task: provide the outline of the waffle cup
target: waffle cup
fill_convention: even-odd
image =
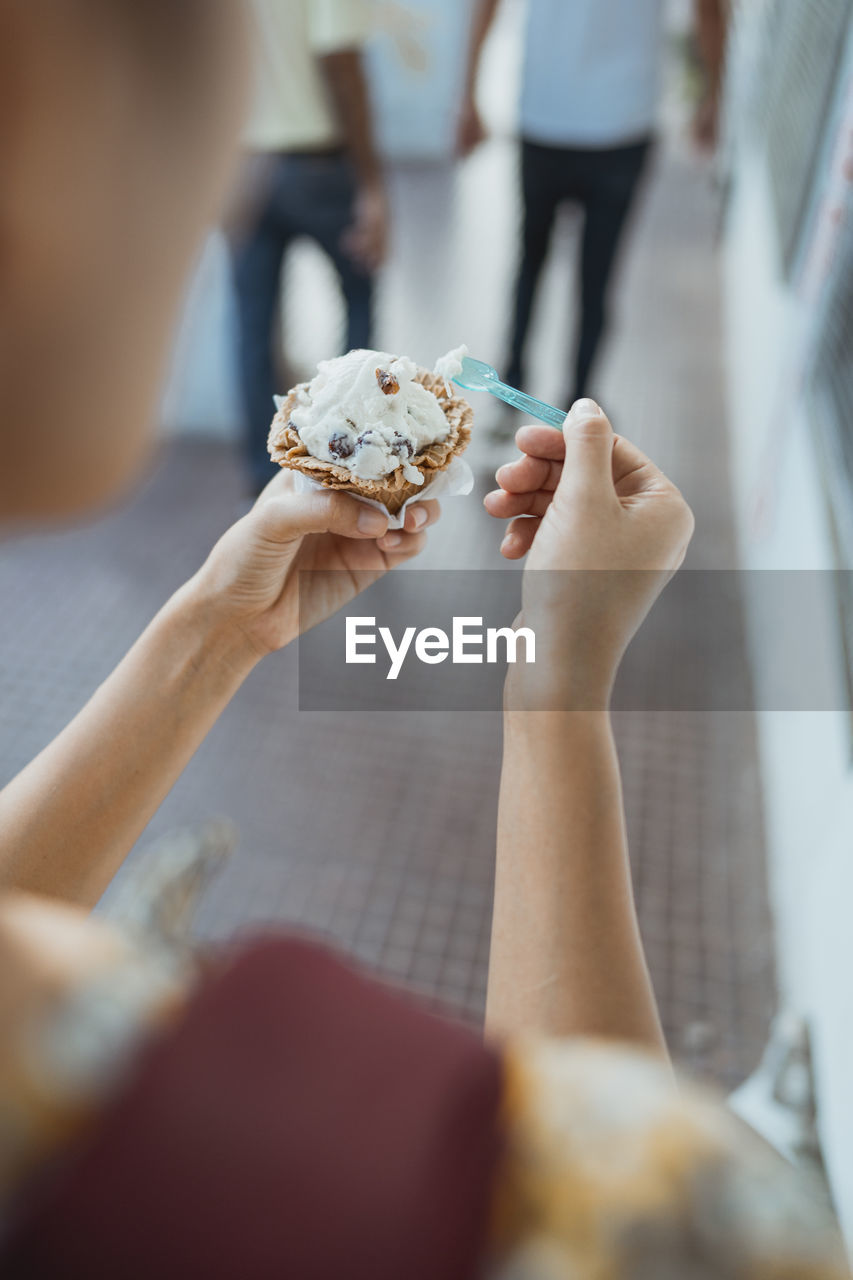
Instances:
[[[446,439],[429,445],[411,459],[411,463],[424,475],[424,482],[421,486],[406,479],[402,463],[394,472],[380,480],[361,479],[342,466],[315,458],[308,451],[290,421],[291,412],[296,407],[298,394],[309,384],[301,384],[291,390],[273,419],[268,439],[268,449],[272,460],[281,466],[300,472],[326,488],[345,491],[381,503],[393,517],[407,501],[425,490],[435,476],[449,466],[452,458],[462,453],[470,441],[473,411],[467,402],[448,391],[444,380],[425,370],[419,370],[415,380],[434,394],[446,416],[450,429]]]

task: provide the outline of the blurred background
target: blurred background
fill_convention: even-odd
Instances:
[[[706,116],[708,81],[691,0],[668,0],[659,33],[662,72],[654,147],[636,181],[610,279],[610,318],[585,389],[683,489],[698,518],[688,566],[710,570],[797,570],[814,578],[815,619],[838,690],[837,711],[621,711],[616,718],[639,914],[666,1030],[675,1058],[738,1092],[739,1105],[786,1150],[824,1169],[844,1221],[853,1234],[853,787],[850,695],[853,658],[853,218],[853,40],[848,0],[745,0],[727,7],[726,63],[716,132]],[[198,924],[207,938],[271,921],[325,935],[372,969],[477,1023],[484,1009],[501,728],[494,713],[301,713],[295,651],[269,657],[226,712],[146,832],[127,869],[176,831],[225,816],[237,829],[236,853],[205,894]],[[124,508],[72,533],[21,537],[0,548],[0,594],[15,605],[0,621],[0,778],[9,778],[63,726],[245,505],[252,487],[243,448],[247,409],[238,356],[240,315],[226,233],[212,227],[189,288],[162,407],[162,445],[148,478]],[[376,276],[372,344],[426,364],[461,342],[477,357],[506,368],[523,211],[519,175],[519,111],[527,23],[526,0],[502,0],[484,44],[474,88],[486,139],[465,157],[457,149],[474,9],[471,0],[382,0],[363,54],[390,211],[390,252]],[[283,392],[341,349],[346,313],[333,262],[311,237],[296,235],[274,275],[277,390]],[[565,406],[582,314],[578,287],[584,219],[576,201],[559,205],[532,313],[524,380],[532,394]],[[448,500],[419,568],[502,568],[499,530],[478,501],[514,448],[505,416],[477,397],[470,459],[478,481],[474,498]],[[760,689],[777,637],[750,600],[748,571],[729,658]],[[102,907],[121,894],[122,876]]]

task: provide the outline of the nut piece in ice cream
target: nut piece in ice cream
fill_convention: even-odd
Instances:
[[[326,487],[348,491],[381,502],[392,515],[468,446],[473,415],[469,405],[456,395],[444,379],[416,366],[411,360],[382,352],[355,350],[340,358],[320,363],[316,378],[291,390],[273,421],[268,444],[271,457],[282,466],[300,471]]]

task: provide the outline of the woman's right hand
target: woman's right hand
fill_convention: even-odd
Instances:
[[[544,426],[523,426],[515,437],[523,456],[496,472],[500,488],[486,496],[485,507],[495,518],[511,520],[500,550],[506,559],[518,559],[529,553],[525,573],[522,622],[535,630],[537,643],[536,684],[540,697],[551,697],[559,705],[606,706],[621,656],[665,584],[681,565],[694,528],[693,514],[679,490],[638,449],[614,433],[608,419],[591,399],[575,403],[561,433]]]

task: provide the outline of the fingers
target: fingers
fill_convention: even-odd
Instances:
[[[255,519],[262,534],[270,541],[283,544],[308,534],[330,532],[353,538],[379,538],[387,531],[388,517],[378,510],[367,505],[342,492],[315,489],[299,493],[293,491],[275,494],[265,492],[264,499],[253,510],[250,517]]]
[[[612,469],[612,459],[615,437],[609,421],[595,402],[586,398],[575,402],[564,423],[565,459],[557,493],[564,494],[574,502],[587,499],[597,501],[614,496]]]
[[[680,564],[693,530],[693,516],[675,485],[633,444],[614,434],[608,419],[592,400],[577,401],[566,419],[563,432],[534,425],[522,427],[515,438],[522,455],[497,470],[496,477],[500,488],[486,495],[484,506],[493,517],[510,521],[500,553],[509,560],[521,559],[530,549],[542,519],[555,499],[562,513],[582,511],[581,524],[589,524],[589,517],[606,518],[620,512],[629,520],[643,521],[653,502],[657,526],[667,525],[666,562],[670,566],[675,546],[675,562]]]
[[[435,500],[426,500],[406,509],[404,526],[406,531],[413,532],[430,527],[438,520],[441,511],[440,504]]]
[[[665,487],[669,487],[671,483],[653,462],[634,445],[621,437],[616,437],[613,453],[612,469],[614,486],[619,496],[634,495]]]
[[[377,541],[377,546],[385,553],[388,566],[392,567],[419,554],[426,547],[427,539],[425,532],[411,533],[396,530],[389,532]]]
[[[277,476],[263,492],[251,515],[257,521],[264,536],[274,542],[285,543],[311,533],[333,533],[347,537],[365,539],[381,539],[386,535],[390,538],[387,515],[343,492],[318,490],[296,493]],[[440,504],[435,501],[427,501],[408,507],[405,516],[405,530],[409,535],[425,530],[440,517]]]
[[[532,492],[542,489],[553,490],[558,486],[566,451],[566,436],[544,426],[526,425],[519,430],[515,440],[523,456],[499,468],[496,478],[503,489],[513,493]],[[641,450],[620,436],[614,436],[611,460],[611,477],[615,487],[641,471],[644,484],[662,474]]]
[[[496,478],[501,488],[486,495],[484,505],[489,514],[499,519],[512,521],[501,544],[501,554],[508,559],[520,559],[530,548],[541,519],[548,507],[560,482],[567,441],[562,433],[544,426],[526,425],[517,432],[516,442],[523,456],[497,469]]]
[[[516,435],[516,445],[523,453],[560,462],[565,458],[566,442],[563,432],[543,425],[527,424],[519,429]]]
[[[489,514],[499,519],[509,519],[511,522],[507,529],[500,548],[501,554],[508,560],[520,559],[529,551],[544,515],[554,496],[553,492],[541,490],[535,493],[510,493],[500,489],[485,495],[484,504]]]
[[[553,499],[553,492],[545,491],[516,494],[499,489],[488,494],[484,499],[484,504],[489,514],[499,519],[510,519],[517,516],[525,515],[542,516]]]
[[[542,457],[523,454],[522,457],[500,467],[496,473],[496,480],[502,489],[515,494],[536,492],[540,490],[554,491],[557,486],[562,468],[562,461],[550,461]]]
[[[566,447],[565,435],[543,426],[528,425],[520,428],[515,440],[523,456],[499,468],[496,478],[501,488],[511,493],[532,493],[540,490],[553,491],[559,484]],[[614,436],[611,460],[611,479],[617,492],[628,491],[636,494],[668,483],[664,475],[639,448],[620,436]]]
[[[408,558],[419,553],[426,544],[425,531],[438,520],[440,513],[440,504],[434,500],[427,500],[406,509],[403,530],[389,530],[376,542],[380,549],[391,554],[394,559]]]
[[[613,458],[615,437],[608,419],[593,400],[580,400],[573,406],[561,433],[546,427],[529,425],[520,429],[515,438],[523,456],[500,468],[496,476],[501,489],[487,495],[483,502],[487,511],[497,518],[511,520],[501,547],[501,555],[510,560],[521,559],[530,549],[542,519],[557,492],[573,502],[614,496]]]
[[[510,561],[522,558],[529,551],[541,523],[541,519],[534,517],[520,517],[512,521],[506,533],[500,548],[502,556]]]

